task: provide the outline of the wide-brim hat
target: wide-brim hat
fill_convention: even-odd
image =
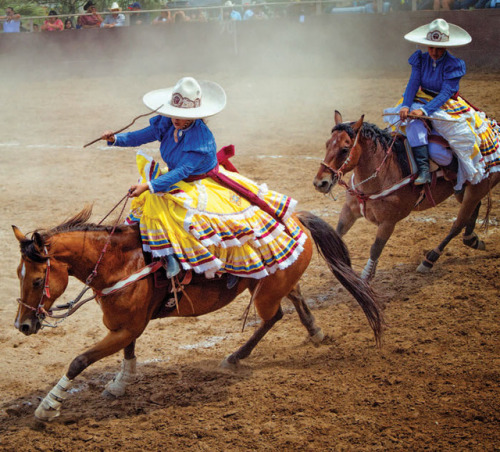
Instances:
[[[467,45],[472,41],[472,39],[468,32],[462,28],[456,25],[447,23],[444,19],[437,19],[429,24],[421,26],[410,32],[404,36],[404,39],[414,43],[426,45],[432,47],[455,47]]]
[[[191,77],[184,77],[173,87],[155,90],[147,93],[143,96],[143,103],[150,109],[168,117],[182,119],[198,119],[212,116],[223,110],[226,104],[226,95],[222,87],[216,83],[208,81],[197,81]]]
[[[113,2],[109,9],[111,11],[121,11],[121,8],[117,2]]]

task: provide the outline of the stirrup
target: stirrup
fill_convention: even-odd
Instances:
[[[420,173],[413,183],[415,185],[422,185],[430,183],[432,179],[430,173]]]
[[[227,276],[227,278],[226,285],[229,290],[233,288],[238,284],[240,277],[237,276],[233,274],[228,273]]]
[[[167,264],[166,275],[168,279],[175,277],[180,271],[180,266],[176,258],[172,255],[168,255],[167,258]]]

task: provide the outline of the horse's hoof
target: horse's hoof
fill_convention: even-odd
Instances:
[[[237,359],[231,358],[232,355],[230,355],[225,358],[224,358],[220,364],[220,367],[224,369],[231,370],[235,370],[239,368],[239,360]]]
[[[104,389],[101,394],[102,397],[109,400],[114,400],[118,398],[119,397],[106,389]]]
[[[322,330],[320,329],[313,335],[309,336],[309,340],[316,346],[317,346],[324,340],[325,336]]]
[[[418,273],[425,274],[430,272],[432,268],[432,267],[427,266],[423,261],[417,268],[416,270]]]
[[[49,407],[48,409],[43,407],[44,402],[42,400],[42,402],[35,411],[34,415],[37,420],[44,422],[50,422],[56,418],[60,416],[60,410]]]

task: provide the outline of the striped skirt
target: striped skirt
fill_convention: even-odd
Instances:
[[[455,189],[459,190],[466,181],[475,184],[487,177],[491,173],[500,171],[500,128],[495,120],[486,116],[484,112],[477,110],[459,95],[456,99],[452,98],[431,115],[431,121],[433,129],[447,140],[452,150],[459,162],[459,168]],[[410,110],[416,109],[433,99],[431,95],[419,89]],[[385,116],[384,120],[392,125],[396,122],[399,116]],[[398,114],[402,100],[402,98],[397,107],[385,110],[386,113]],[[404,126],[400,130],[404,134]]]
[[[132,200],[131,212],[126,220],[127,223],[139,223],[144,251],[149,252],[156,258],[174,254],[185,270],[193,270],[210,278],[220,273],[227,272],[243,277],[259,279],[291,265],[303,251],[303,245],[307,237],[291,216],[296,205],[296,201],[286,196],[267,189],[265,184],[259,186],[242,175],[219,168],[222,172],[258,196],[268,204],[280,222],[230,189],[224,187],[210,178],[189,182],[181,181],[174,185],[169,192],[153,194],[147,191]],[[159,176],[164,170],[149,156],[139,151],[137,155],[137,163],[142,182],[147,182]]]

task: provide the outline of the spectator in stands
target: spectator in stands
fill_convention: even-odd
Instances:
[[[186,15],[184,11],[180,10],[181,11],[177,11],[174,13],[173,22],[176,23],[189,21],[189,17],[187,16]]]
[[[88,13],[78,17],[77,24],[78,28],[88,29],[89,28],[99,28],[103,20],[101,16],[97,13],[96,6],[92,0],[88,0],[84,6],[84,10]]]
[[[49,13],[49,17],[44,23],[41,28],[42,31],[61,31],[64,29],[64,25],[61,19],[55,16],[59,15],[57,14],[56,10],[51,10]]]
[[[125,25],[125,18],[124,14],[120,14],[121,9],[117,2],[113,2],[109,10],[110,10],[111,14],[107,15],[105,19],[101,24],[101,28],[109,28],[120,27]]]
[[[136,1],[136,2],[132,3],[128,8],[131,12],[132,10],[134,12],[130,14],[130,25],[139,25],[148,24],[149,22],[149,15],[150,14],[141,12],[142,8],[140,3]]]
[[[254,14],[252,17],[252,19],[260,20],[264,20],[269,18],[269,17],[266,12],[265,13],[264,6],[265,2],[263,1],[257,0],[254,4],[253,10]]]
[[[163,11],[160,12],[160,15],[155,18],[152,23],[154,25],[162,25],[167,24],[172,22],[172,19],[170,11],[169,11],[167,6],[165,6]]]
[[[73,29],[75,28],[73,24],[73,22],[71,18],[67,18],[64,23],[64,30]]]
[[[254,14],[254,13],[252,9],[252,5],[249,3],[244,3],[244,6],[243,4],[244,9],[243,20],[249,20],[253,18]]]
[[[21,18],[20,14],[15,13],[14,9],[11,7],[6,7],[6,16],[0,16],[0,18],[3,22],[3,32],[5,33],[20,32],[21,24],[20,18]]]
[[[207,18],[204,12],[200,9],[191,9],[193,10],[189,10],[189,20],[195,22],[207,22]]]
[[[222,14],[222,20],[225,21],[231,20],[236,21],[241,21],[242,19],[241,13],[234,9],[234,5],[231,0],[229,0],[225,2]]]

